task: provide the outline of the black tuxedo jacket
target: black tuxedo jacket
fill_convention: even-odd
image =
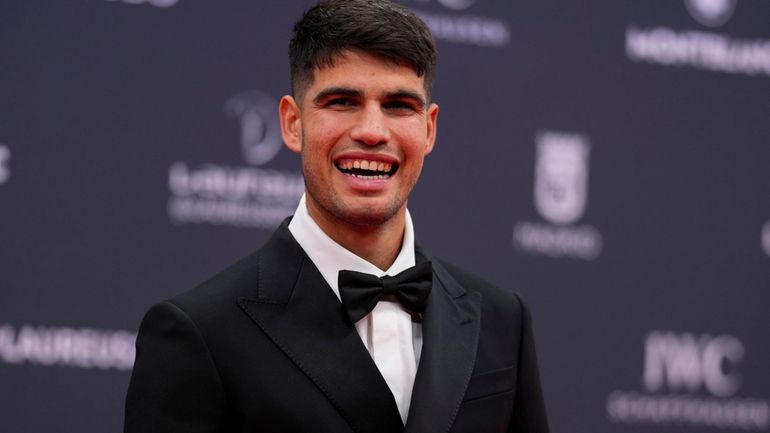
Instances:
[[[441,263],[417,247],[418,260],[433,261],[434,284],[423,319],[423,346],[406,427],[402,423],[394,398],[355,329],[345,318],[341,305],[313,263],[290,234],[286,220],[264,247],[192,290],[152,307],[144,318],[138,335],[136,360],[126,400],[125,433],[220,432],[294,432],[365,433],[498,432],[547,433],[548,429],[539,380],[528,309],[515,294],[503,291],[463,271]]]

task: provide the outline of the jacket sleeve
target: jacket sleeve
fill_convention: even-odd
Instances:
[[[225,431],[226,413],[225,396],[221,381],[205,340],[193,320],[180,308],[168,301],[153,306],[145,316],[141,324],[136,345],[136,358],[126,399],[124,433],[164,433],[173,432],[209,433]]]
[[[517,375],[517,384],[512,417],[508,431],[510,432],[545,433],[549,432],[543,394],[541,389],[530,312],[524,301],[520,299],[522,311],[521,343],[519,353],[519,361]]]

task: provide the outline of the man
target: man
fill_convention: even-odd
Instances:
[[[126,433],[176,432],[522,432],[548,432],[527,308],[515,294],[498,289],[470,274],[439,261],[415,244],[413,226],[405,204],[435,141],[438,107],[429,100],[435,62],[434,42],[424,23],[403,7],[384,0],[330,0],[310,9],[295,27],[290,47],[292,95],[283,97],[279,107],[283,137],[288,148],[301,155],[306,191],[294,217],[284,222],[266,245],[195,289],[153,307],[143,320],[137,344],[137,358],[126,400]]]

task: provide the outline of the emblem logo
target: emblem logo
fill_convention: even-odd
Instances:
[[[732,16],[738,0],[685,0],[685,4],[691,16],[698,22],[703,25],[711,27],[717,27],[726,23]]]
[[[582,135],[560,133],[548,131],[538,133],[536,140],[537,145],[534,190],[535,207],[542,217],[553,224],[570,224],[581,218],[586,208],[587,198],[590,143]]]
[[[603,239],[599,229],[589,224],[573,224],[582,218],[587,205],[590,142],[587,136],[577,133],[540,130],[535,134],[534,207],[546,222],[536,221],[519,221],[514,225],[512,239],[514,247],[523,252],[551,257],[566,257],[593,260],[599,256],[603,247]]]
[[[276,156],[283,146],[277,110],[277,101],[272,97],[262,92],[254,90],[235,95],[226,102],[224,108],[226,115],[239,118],[241,129],[241,148],[244,160],[252,165],[261,165],[270,161]]]

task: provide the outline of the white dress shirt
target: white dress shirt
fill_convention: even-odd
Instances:
[[[406,424],[414,381],[422,347],[422,327],[420,323],[413,323],[410,314],[396,302],[380,301],[369,314],[355,324],[357,331],[384,379],[393,394],[403,422]],[[304,194],[288,227],[293,236],[318,269],[335,294],[339,299],[338,276],[340,270],[350,270],[379,276],[388,275],[393,276],[415,265],[414,232],[411,218],[407,209],[405,220],[405,230],[401,250],[390,268],[384,271],[341,246],[331,238],[320,228],[307,211]]]

